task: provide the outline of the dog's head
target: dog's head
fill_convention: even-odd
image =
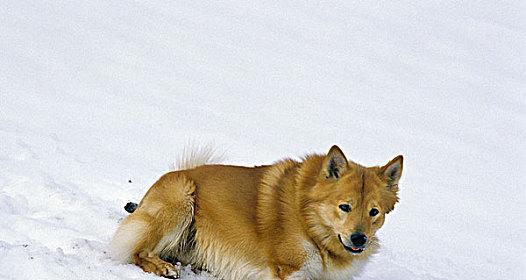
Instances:
[[[313,233],[327,249],[343,254],[346,252],[355,255],[362,253],[374,242],[376,232],[384,223],[386,214],[392,211],[397,200],[398,182],[402,173],[403,163],[403,157],[399,155],[383,166],[367,167],[348,161],[342,151],[337,146],[333,146],[325,157],[320,159],[318,165],[319,174],[313,187],[309,192],[307,201],[309,205],[306,215],[307,222],[310,226]]]

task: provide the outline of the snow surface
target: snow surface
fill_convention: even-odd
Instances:
[[[401,189],[401,201],[379,233],[383,246],[358,279],[524,279],[526,273],[525,200],[525,52],[525,1],[250,1],[207,2],[195,1],[39,1],[3,0],[0,6],[0,279],[159,279],[134,266],[115,263],[108,258],[108,241],[125,213],[123,207],[128,200],[139,201],[150,185],[172,166],[186,145],[212,143],[228,156],[227,164],[267,164],[286,156],[301,156],[309,152],[324,152],[337,142],[352,160],[368,165],[383,164],[400,152],[406,159]],[[187,267],[182,279],[209,279],[205,273],[196,274]]]

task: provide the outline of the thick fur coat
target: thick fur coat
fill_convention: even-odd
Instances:
[[[391,211],[397,201],[398,182],[402,173],[403,159],[400,155],[381,167],[364,167],[348,160],[338,146],[333,146],[327,154],[306,156],[302,161],[286,159],[267,166],[248,167],[206,164],[165,174],[150,188],[135,211],[123,220],[112,240],[112,252],[114,259],[128,263],[134,263],[144,270],[161,276],[175,278],[179,276],[178,268],[165,260],[174,258],[184,264],[191,264],[195,268],[206,270],[222,279],[349,279],[358,274],[369,256],[379,247],[374,233],[384,224],[385,215]]]

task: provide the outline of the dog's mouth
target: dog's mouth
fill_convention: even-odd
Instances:
[[[354,254],[358,254],[362,253],[365,249],[365,246],[356,247],[352,245],[351,246],[347,246],[342,240],[340,235],[338,235],[339,240],[345,249],[346,250],[351,253]]]

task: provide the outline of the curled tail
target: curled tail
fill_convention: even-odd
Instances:
[[[178,161],[174,165],[174,170],[180,170],[191,169],[202,165],[216,163],[223,161],[225,157],[224,153],[219,153],[212,145],[208,144],[208,145],[199,146],[195,146],[185,147],[182,152],[182,154]]]
[[[193,146],[184,148],[182,154],[180,158],[174,165],[174,170],[178,170],[191,169],[202,165],[221,162],[224,158],[224,153],[218,154],[216,149],[212,145],[208,144],[203,146]],[[139,205],[134,202],[128,202],[124,207],[125,211],[129,213],[133,213],[137,209]]]

